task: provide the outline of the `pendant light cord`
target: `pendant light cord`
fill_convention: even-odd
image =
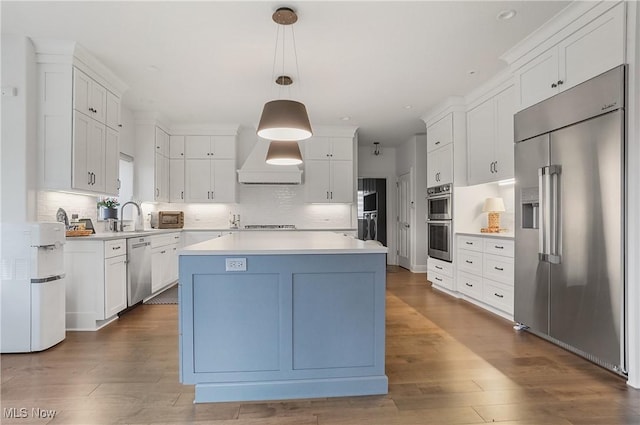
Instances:
[[[273,86],[272,87],[275,77],[276,79],[276,73],[275,69],[277,61],[277,53],[279,41],[280,27],[282,26],[278,24],[276,28],[276,41],[274,51],[274,56],[272,68],[272,77],[270,82],[269,83],[268,91],[272,90]]]
[[[299,86],[298,91],[301,99],[302,97],[301,80],[298,62],[297,49],[295,39],[295,35],[293,25],[291,27],[292,39],[294,55],[295,60],[297,84]]]

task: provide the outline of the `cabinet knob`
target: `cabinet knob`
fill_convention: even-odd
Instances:
[[[555,84],[554,82],[552,85],[551,83],[551,88],[556,88],[557,86],[556,82]]]
[[[565,82],[562,80],[558,80],[557,84],[558,86],[563,84]]]
[[[122,128],[124,126],[122,124],[118,124],[118,127]]]
[[[435,144],[435,145],[439,145],[440,143],[440,141],[436,141]]]

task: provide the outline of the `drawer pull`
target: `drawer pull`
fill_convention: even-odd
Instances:
[[[435,266],[436,269],[443,270],[443,268],[439,266]]]
[[[498,294],[499,293],[494,293],[495,296],[499,298],[504,298],[504,295]]]
[[[494,269],[498,270],[499,271],[504,271],[504,268],[499,267],[495,266],[494,265]]]
[[[121,246],[116,246],[111,248],[113,249],[111,250],[117,250],[121,248]]]
[[[472,245],[475,243],[467,241],[465,243],[468,245]]]
[[[442,282],[442,279],[437,277],[434,277],[434,279],[439,281]]]
[[[469,287],[473,287],[473,285],[467,282],[465,282],[465,285]]]
[[[494,245],[494,248],[499,249],[504,249],[504,246],[502,246]]]
[[[473,261],[467,260],[464,261],[469,264],[473,264]]]
[[[166,250],[163,250],[159,253],[164,254],[166,253]]]

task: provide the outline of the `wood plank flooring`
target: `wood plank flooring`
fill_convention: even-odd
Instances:
[[[118,321],[97,332],[68,332],[66,341],[40,354],[1,355],[1,424],[101,424],[332,425],[479,424],[498,422],[504,425],[596,425],[640,424],[640,391],[629,388],[623,379],[528,333],[514,331],[511,323],[463,301],[456,300],[431,288],[423,274],[414,274],[392,267],[387,275],[387,373],[390,383],[388,395],[253,403],[229,403],[193,404],[194,388],[178,383],[177,305],[143,305],[126,314]],[[38,417],[34,409],[57,412],[54,417]]]

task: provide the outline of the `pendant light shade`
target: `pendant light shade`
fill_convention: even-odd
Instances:
[[[265,139],[281,142],[286,141],[295,141],[309,139],[312,135],[312,129],[305,105],[297,101],[280,98],[283,89],[289,89],[294,80],[285,73],[285,27],[289,28],[291,32],[291,38],[293,42],[293,51],[297,75],[299,77],[298,61],[293,30],[293,25],[298,19],[294,10],[287,7],[280,7],[272,16],[273,21],[278,25],[278,35],[282,29],[281,43],[282,49],[282,74],[273,80],[279,86],[279,99],[267,102],[264,106],[257,129],[257,135]],[[277,60],[278,44],[280,37],[276,36],[276,48],[274,54],[274,78]]]
[[[303,163],[302,158],[298,143],[295,141],[271,141],[268,150],[265,163],[273,165],[297,165]]]
[[[266,139],[282,141],[294,141],[307,139],[312,136],[312,130],[305,105],[299,102],[291,100],[276,100],[265,103],[257,131],[258,136]]]

